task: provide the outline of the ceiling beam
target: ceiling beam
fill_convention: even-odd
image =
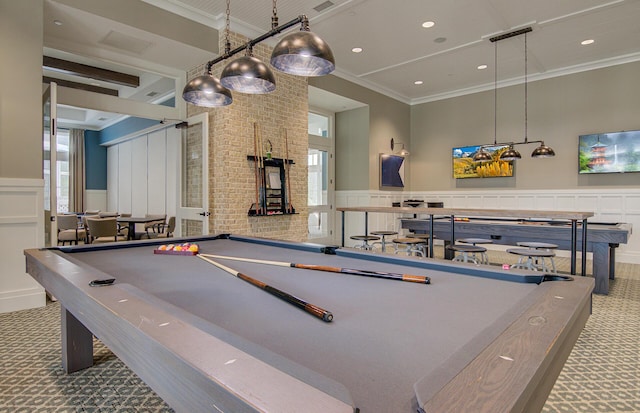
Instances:
[[[47,56],[43,56],[43,68],[54,71],[101,81],[137,88],[140,84],[140,78],[136,76],[95,67],[73,62]]]
[[[89,85],[81,83],[60,79],[43,76],[43,83],[50,84],[48,83],[54,82],[60,86],[83,90],[113,96],[119,96],[119,91],[115,89],[105,88],[99,86]]]

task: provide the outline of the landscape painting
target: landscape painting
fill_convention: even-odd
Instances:
[[[513,161],[505,161],[499,159],[500,155],[508,148],[508,145],[486,146],[483,149],[491,154],[493,160],[486,162],[475,162],[472,157],[480,150],[481,146],[476,144],[476,146],[456,147],[452,148],[453,164],[453,177],[457,179],[472,178],[480,178],[509,177],[513,176]]]

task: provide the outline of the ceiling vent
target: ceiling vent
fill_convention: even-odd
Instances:
[[[328,0],[324,2],[313,8],[315,11],[320,12],[321,12],[334,5],[334,3]]]

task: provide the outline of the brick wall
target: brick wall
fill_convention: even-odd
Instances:
[[[189,116],[207,111],[209,120],[209,182],[211,218],[209,223],[211,233],[230,233],[306,242],[308,212],[307,208],[308,96],[307,78],[288,75],[273,69],[276,80],[276,91],[265,95],[248,95],[233,91],[233,105],[220,108],[199,108],[189,104],[187,112]],[[290,168],[291,201],[296,210],[296,215],[248,217],[248,211],[255,199],[255,174],[253,162],[246,159],[248,155],[254,155],[254,121],[259,124],[264,143],[270,140],[273,147],[273,157],[285,159],[285,146],[283,128],[287,129],[289,158],[295,162]],[[253,48],[253,55],[268,64],[272,48],[260,43]],[[213,75],[219,77],[224,66],[233,59],[242,56],[242,52],[237,55],[213,67]],[[232,49],[244,43],[248,39],[232,33],[230,41]],[[189,79],[204,73],[204,64],[189,72]]]

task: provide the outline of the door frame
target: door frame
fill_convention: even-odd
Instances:
[[[310,134],[308,136],[308,145],[309,149],[317,149],[323,151],[327,151],[328,155],[327,159],[328,165],[327,200],[327,204],[318,206],[314,206],[308,205],[308,214],[315,212],[321,213],[326,212],[328,219],[327,228],[329,233],[327,237],[317,238],[309,238],[309,242],[330,244],[335,242],[335,208],[334,210],[335,201],[335,113],[313,108],[309,108],[309,113],[312,113],[328,117],[328,138]]]
[[[210,200],[209,187],[209,164],[208,113],[205,112],[188,118],[186,120],[188,126],[193,126],[199,124],[202,126],[201,134],[202,138],[202,151],[200,154],[202,161],[201,165],[202,169],[202,201],[203,205],[200,207],[186,207],[182,206],[183,178],[183,142],[189,127],[183,128],[178,146],[177,173],[178,173],[177,184],[176,226],[175,231],[176,236],[183,236],[182,231],[182,220],[194,220],[202,222],[202,236],[209,233]]]
[[[45,134],[48,126],[49,133],[48,137],[49,143],[49,158],[50,163],[49,172],[49,202],[47,206],[46,200],[43,201],[44,213],[44,244],[48,247],[57,245],[57,224],[56,220],[57,212],[57,121],[57,83],[51,81],[47,86],[42,96],[42,104],[43,110],[42,117],[43,121],[42,126],[42,145],[43,157],[42,162],[43,180],[44,178],[44,163],[46,159],[44,146],[45,140]],[[46,215],[48,206],[50,215]],[[47,233],[49,237],[47,244]],[[47,121],[47,114],[50,116]],[[46,186],[46,179],[43,184]],[[47,104],[49,109],[47,112]],[[47,188],[44,188],[45,193]]]

